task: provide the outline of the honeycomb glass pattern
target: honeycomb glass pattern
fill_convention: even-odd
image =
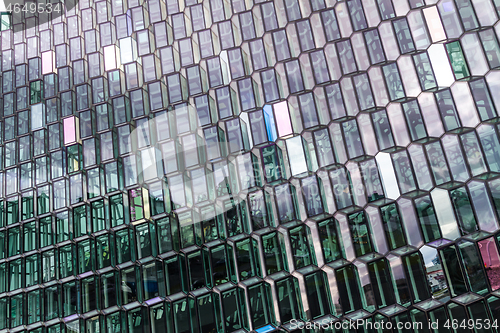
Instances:
[[[61,15],[46,13],[47,5],[4,8],[0,15],[0,332],[46,333],[71,332],[175,333],[286,332],[302,333],[391,332],[500,332],[500,0],[82,0],[64,7]]]

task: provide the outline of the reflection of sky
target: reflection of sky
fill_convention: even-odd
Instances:
[[[400,194],[395,174],[392,162],[389,153],[380,153],[375,156],[380,172],[384,189],[387,193],[387,197],[391,199],[395,199],[399,198]]]
[[[429,58],[431,62],[437,82],[440,87],[448,86],[452,85],[455,80],[451,69],[445,48],[443,44],[432,44],[428,50]]]
[[[430,267],[435,265],[432,262],[432,260],[436,258],[437,254],[437,250],[427,246],[425,246],[420,249],[420,251],[424,260],[425,267]]]
[[[435,188],[431,193],[431,197],[435,207],[439,209],[435,209],[438,220],[439,226],[444,238],[450,239],[454,240],[460,237],[460,232],[458,228],[456,220],[454,215],[453,210],[448,193],[446,190]]]
[[[299,136],[286,140],[287,146],[287,152],[288,152],[292,175],[297,175],[307,171],[307,164],[304,156],[302,143],[300,135]]]

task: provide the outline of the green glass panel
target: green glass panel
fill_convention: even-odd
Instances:
[[[283,172],[283,168],[281,164],[282,157],[281,156],[281,150],[275,145],[269,145],[271,146],[264,147],[260,149],[262,158],[264,173],[266,180],[266,182],[271,183],[279,180],[283,177],[282,172]]]
[[[72,173],[81,170],[83,157],[82,154],[82,146],[79,144],[73,144],[75,145],[68,146],[66,151],[67,155],[67,163],[68,173]]]
[[[136,274],[136,269],[132,266],[121,270],[120,274],[121,284],[121,296],[120,301],[122,305],[124,305],[140,300],[140,288],[138,288],[140,281],[138,281]]]
[[[316,263],[314,252],[312,247],[310,246],[309,241],[310,236],[308,228],[300,226],[289,230],[292,254],[294,259],[295,269],[299,269],[306,266]]]
[[[475,218],[471,203],[469,199],[468,193],[464,187],[461,187],[450,191],[450,196],[457,219],[459,224],[460,230],[463,235],[475,232],[479,229]]]
[[[210,271],[203,259],[201,251],[198,250],[191,253],[185,255],[185,260],[188,273],[188,280],[189,290],[194,290],[202,287],[206,285],[206,274]]]
[[[64,212],[56,215],[56,229],[57,233],[56,240],[59,243],[73,238],[73,233],[71,229],[70,224],[68,212]]]
[[[247,327],[247,312],[244,300],[243,292],[244,291],[237,287],[223,292],[221,297],[222,309],[222,316],[224,324],[224,327],[227,332],[232,332]]]
[[[201,208],[201,212],[202,220],[201,225],[203,236],[203,242],[209,242],[218,239],[219,233],[218,231],[217,220],[214,207],[210,205],[210,206]]]
[[[81,290],[81,300],[82,308],[81,310],[83,313],[91,311],[97,308],[97,295],[98,295],[97,291],[96,280],[94,276],[90,276],[81,280],[80,286]]]
[[[117,305],[117,297],[118,299],[117,289],[122,284],[118,284],[117,272],[111,272],[101,275],[100,296],[99,294],[100,302],[100,309],[105,309]]]
[[[30,83],[30,104],[36,104],[42,102],[43,96],[43,82],[40,80],[36,81],[34,81]]]
[[[7,316],[8,312],[8,297],[6,296],[1,298],[0,299],[0,328],[5,329],[3,328],[8,328],[8,319],[9,317]]]
[[[110,245],[109,235],[107,234],[102,234],[104,235],[97,236],[95,240],[96,248],[96,261],[97,269],[101,269],[111,265],[111,261],[110,250],[111,250]]]
[[[145,331],[149,331],[149,323],[143,319],[143,313],[141,308],[140,308],[132,310],[127,313],[128,325],[128,333],[141,333]]]
[[[133,244],[130,240],[129,229],[121,229],[115,233],[116,255],[116,260],[117,264],[121,264],[126,262],[132,260],[132,248]]]
[[[176,256],[169,258],[165,260],[166,288],[166,295],[170,295],[174,294],[183,290],[184,280],[183,274],[181,268],[181,264],[178,256]]]
[[[279,235],[275,232],[262,236],[262,244],[264,252],[265,263],[266,269],[268,275],[284,270],[287,270],[286,263],[286,258],[284,249],[282,247],[282,243],[278,236]]]
[[[426,324],[428,323],[425,312],[421,311],[417,309],[413,309],[409,311],[410,319],[411,317],[412,322],[417,323],[417,327],[413,326],[413,329],[415,333],[430,333],[429,326]],[[422,323],[422,325],[419,324]]]
[[[2,293],[7,291],[8,282],[8,278],[5,274],[1,274],[0,277],[0,292]],[[4,273],[5,272],[8,266],[8,264],[4,262],[5,263],[0,264],[0,271],[1,269]]]
[[[163,304],[158,304],[151,307],[149,311],[150,312],[149,316],[151,325],[152,332],[166,332],[170,333],[173,332],[171,325],[169,317],[170,318],[171,314],[168,307]]]
[[[500,298],[494,296],[490,296],[492,297],[487,298],[486,303],[487,301],[487,306],[489,314],[490,314],[491,318],[500,318]]]
[[[50,195],[49,188],[50,187],[46,186],[38,189],[37,206],[37,212],[39,215],[44,214],[49,212],[50,202]]]
[[[210,265],[211,285],[213,286],[228,282],[231,277],[232,277],[234,269],[231,264],[232,264],[232,260],[228,260],[229,258],[225,245],[219,245],[209,249],[204,249],[210,257],[209,259]]]
[[[445,44],[448,55],[451,63],[452,69],[457,80],[471,76],[463,53],[462,48],[459,41],[449,43]]]
[[[448,313],[450,318],[451,323],[455,322],[459,323],[467,317],[465,310],[465,307],[462,306],[455,303],[449,303],[447,306]],[[460,333],[471,332],[464,327],[460,327],[457,323],[456,327],[458,327],[453,331],[457,333]]]
[[[92,230],[95,232],[102,230],[106,228],[106,215],[105,211],[104,200],[100,200],[91,203],[92,225]]]
[[[31,218],[34,217],[34,200],[32,192],[27,192],[29,193],[24,193],[22,197],[21,214],[21,220],[26,220]]]
[[[74,264],[75,259],[74,250],[73,244],[69,244],[59,248],[59,270],[60,278],[64,278],[69,276],[75,274],[75,269],[74,271],[75,262]]]
[[[368,269],[374,296],[376,302],[379,307],[382,307],[394,304],[396,301],[394,295],[394,291],[390,271],[386,260],[378,260],[369,264],[368,265]]]
[[[406,245],[406,241],[403,228],[400,216],[397,207],[395,203],[389,205],[381,207],[381,212],[386,238],[388,242],[391,249],[392,250]]]
[[[260,264],[260,260],[259,255],[257,251],[258,247],[255,240],[248,238],[237,242],[235,246],[236,256],[236,262],[238,267],[239,279],[242,280],[261,274]]]
[[[413,328],[415,325],[411,319],[408,313],[405,313],[394,316],[391,320],[392,324],[397,328],[393,332],[403,333],[407,332],[408,328],[409,327]]]
[[[285,324],[294,319],[304,319],[304,313],[301,300],[300,293],[301,292],[299,286],[297,279],[294,277],[287,277],[286,279],[280,280],[276,282],[276,286],[277,300],[279,309],[280,321]]]
[[[21,249],[20,236],[19,227],[14,227],[7,230],[8,248],[8,255],[9,257],[14,256],[21,253]]]
[[[156,255],[156,249],[155,234],[153,225],[147,222],[135,226],[135,230],[136,248],[137,251],[136,256],[137,259],[141,259],[150,256]]]
[[[318,223],[318,231],[320,239],[322,249],[326,264],[327,263],[332,262],[336,260],[344,257],[343,252],[344,254],[343,246],[340,242],[339,237],[339,233],[337,227],[337,225],[333,219],[329,219]]]
[[[62,314],[59,311],[59,294],[57,286],[53,286],[44,289],[44,297],[43,295],[44,304],[45,320],[48,321],[58,317]],[[74,300],[71,302],[76,303],[77,301],[76,295],[73,294]]]
[[[4,13],[0,14],[0,31],[11,29],[11,15],[8,13]]]
[[[31,286],[39,283],[40,281],[40,272],[41,262],[39,254],[35,254],[25,258],[25,271],[26,287],[30,287]]]
[[[41,321],[42,308],[41,291],[38,289],[27,293],[26,294],[27,314],[28,312],[27,320],[27,324],[29,325],[39,321]]]
[[[105,333],[117,333],[122,332],[122,327],[121,312],[116,312],[111,314],[106,317],[106,322],[107,332]]]
[[[461,261],[464,266],[464,270],[468,287],[468,289],[476,293],[480,294],[484,294],[488,292],[488,288],[486,280],[486,276],[483,270],[479,253],[475,243],[468,241],[464,241],[457,242]]]
[[[267,196],[262,190],[248,194],[249,206],[251,210],[250,212],[253,229],[256,230],[263,228],[270,225],[270,216],[268,215],[268,211],[266,202]]]
[[[352,240],[356,256],[361,256],[374,251],[372,243],[370,226],[364,212],[357,212],[359,213],[352,214],[348,216],[349,227],[351,232]]]
[[[89,271],[93,269],[93,242],[88,239],[83,241],[82,241],[77,244],[78,264],[78,273],[81,274],[85,272]]]
[[[451,296],[453,297],[461,295],[467,292],[467,290],[463,274],[461,269],[457,269],[460,265],[460,261],[456,251],[456,247],[452,245],[440,250],[439,250],[441,262],[442,267],[449,285],[450,291]]]
[[[476,322],[481,322],[486,323],[490,321],[485,304],[483,300],[482,300],[467,306],[468,313],[471,319]],[[499,327],[492,328],[494,327],[488,327],[485,325],[479,326],[481,325],[471,325],[475,333],[488,333],[494,331],[494,329]],[[498,322],[498,318],[494,318]]]
[[[198,298],[196,301],[197,312],[199,316],[198,320],[199,324],[200,332],[221,332],[221,325],[219,317],[220,313],[220,308],[219,310],[220,303],[217,302],[217,299],[214,294],[210,293],[210,294]]]
[[[430,199],[428,195],[417,199],[415,201],[416,210],[418,215],[422,232],[426,243],[441,238],[441,233],[434,209],[434,208]]]
[[[14,296],[11,296],[10,301],[9,315],[10,323],[10,327],[13,328],[23,324],[23,294],[18,294]]]
[[[172,250],[172,241],[170,220],[169,216],[156,221],[157,229],[156,227],[157,240],[160,254],[165,253]]]
[[[443,323],[447,320],[449,319],[446,313],[446,311],[444,307],[439,307],[439,308],[429,311],[428,316],[428,320],[432,323],[439,323],[439,322]],[[439,325],[432,324],[431,327],[431,332],[436,333],[450,333],[452,332],[450,328]]]
[[[256,285],[249,287],[247,292],[247,296],[249,305],[251,322],[254,328],[259,328],[275,322],[274,315],[274,308],[271,296],[270,287],[266,282],[261,282]]]
[[[427,284],[420,282],[427,280],[426,273],[424,268],[422,259],[418,253],[414,253],[403,257],[402,260],[405,271],[407,277],[409,282],[413,300],[416,302],[422,301],[430,298],[431,296]]]
[[[10,225],[19,222],[19,202],[16,195],[16,197],[11,198],[7,199],[6,204],[6,209],[5,211],[6,215],[6,219],[7,225]]]
[[[305,281],[305,290],[307,298],[309,303],[309,307],[311,318],[314,319],[321,317],[327,314],[331,314],[331,298],[329,288],[328,280],[325,273],[322,271],[318,271],[307,275],[304,277]]]
[[[9,290],[12,291],[22,287],[21,282],[21,276],[22,278],[21,269],[21,259],[17,259],[10,262],[9,263],[9,270],[10,274],[9,281]]]
[[[114,227],[120,225],[124,223],[124,212],[123,199],[122,195],[118,194],[110,197],[110,208],[111,226]]]
[[[246,212],[246,205],[242,204],[234,204],[233,200],[226,200],[223,205],[224,205],[224,218],[226,225],[228,236],[229,237],[239,234],[249,229],[248,224],[248,220]]]
[[[73,229],[75,237],[79,237],[83,235],[87,234],[87,206],[83,205],[84,206],[78,206],[73,208],[73,225],[74,225]]]
[[[353,265],[352,264],[336,270],[335,274],[337,282],[337,287],[339,291],[339,296],[342,307],[342,311],[346,314],[362,308],[362,304],[359,287],[358,277]]]

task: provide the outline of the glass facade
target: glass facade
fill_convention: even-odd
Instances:
[[[0,332],[34,333],[79,332],[169,333],[318,332],[500,332],[500,303],[500,1],[494,0],[82,0],[68,4],[52,2],[37,6],[8,3],[0,16],[1,80],[0,111]]]

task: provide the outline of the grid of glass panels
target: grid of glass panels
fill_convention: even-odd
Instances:
[[[404,332],[459,332],[453,329],[427,327],[427,322],[468,319],[486,321],[500,319],[500,120],[500,0],[273,0],[117,0],[103,1],[81,0],[76,7],[47,23],[37,24],[37,13],[21,12],[22,20],[13,20],[6,12],[1,14],[0,211],[0,332],[173,332],[348,332],[338,329],[308,328],[307,324],[349,323],[360,319],[369,324],[424,322],[424,328]],[[474,332],[498,331],[474,326]],[[358,327],[356,332],[372,332],[368,327]]]

